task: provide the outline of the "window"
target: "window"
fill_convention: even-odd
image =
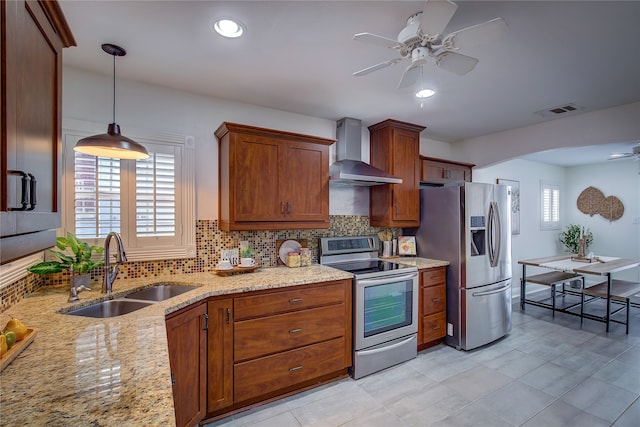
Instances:
[[[72,151],[77,140],[97,132],[84,130],[80,131],[64,130],[63,202],[63,233],[69,231],[91,244],[101,245],[109,232],[114,231],[121,233],[129,261],[195,257],[195,168],[194,141],[192,137],[176,136],[163,136],[157,137],[136,135],[131,137],[145,145],[150,154],[149,159],[137,160],[125,160],[96,157]],[[80,127],[89,127],[80,122]]]
[[[541,181],[541,229],[545,230],[548,229],[560,229],[560,189],[559,185],[547,182]]]

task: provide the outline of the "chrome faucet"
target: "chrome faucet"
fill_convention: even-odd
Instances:
[[[74,280],[74,273],[73,264],[71,264],[69,270],[71,276],[70,281],[70,292],[68,302],[74,302],[79,301],[78,295],[81,291],[86,290],[91,290],[90,287],[81,284],[77,286]]]
[[[127,261],[121,236],[116,232],[110,232],[107,236],[105,242],[105,263],[104,261],[105,275],[101,293],[106,293],[108,294],[112,292],[112,285],[116,278],[118,272],[119,264]],[[109,248],[112,237],[116,239],[117,248],[116,253],[116,262],[114,266],[110,266],[110,253]]]

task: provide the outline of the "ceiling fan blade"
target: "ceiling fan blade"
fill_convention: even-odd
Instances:
[[[406,69],[399,83],[398,84],[398,88],[404,88],[415,84],[420,74],[420,69],[421,71],[422,64],[413,63]]]
[[[353,73],[353,76],[362,76],[373,72],[384,68],[395,64],[403,59],[404,58],[395,58],[366,68]]]
[[[421,29],[423,34],[431,36],[435,36],[441,34],[444,30],[455,13],[458,6],[454,3],[448,0],[426,0],[421,17]]]
[[[487,43],[497,39],[507,31],[508,27],[505,20],[499,17],[486,22],[471,26],[449,34],[443,39],[442,46],[446,50],[462,49],[466,49],[483,43]]]
[[[403,46],[396,40],[391,39],[381,36],[370,33],[364,32],[366,33],[359,33],[354,35],[352,39],[363,42],[377,45],[390,48],[399,48]]]
[[[445,51],[438,55],[436,63],[438,67],[461,76],[473,70],[479,61],[478,59],[465,55],[454,52]]]

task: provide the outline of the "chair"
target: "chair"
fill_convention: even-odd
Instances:
[[[557,285],[563,285],[561,293],[564,295],[566,292],[563,284],[576,280],[580,280],[583,288],[584,286],[584,277],[577,274],[558,271],[554,271],[526,277],[526,281],[521,279],[522,283],[521,291],[523,294],[523,302],[541,307],[552,309],[552,316],[555,316],[555,311],[557,311],[556,304]],[[552,287],[551,288],[551,304],[546,303],[541,301],[537,301],[526,299],[526,282],[528,282]],[[565,311],[564,309],[560,311]]]

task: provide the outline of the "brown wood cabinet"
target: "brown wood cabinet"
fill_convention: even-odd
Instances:
[[[225,298],[223,299],[213,299],[208,302],[208,314],[209,318],[208,333],[207,396],[207,413],[215,412],[233,405],[233,314],[233,298]]]
[[[452,161],[422,156],[420,156],[422,169],[421,176],[421,182],[431,184],[448,184],[458,182],[472,182],[472,170],[473,164]]]
[[[188,309],[178,312],[167,317],[166,324],[175,413],[177,426],[196,426],[206,413],[207,357],[207,303],[200,303]]]
[[[60,191],[62,48],[76,45],[57,1],[31,1],[15,0],[0,2],[0,19],[2,23],[0,61],[2,95],[0,99],[0,115],[2,124],[0,158],[0,186],[2,193],[0,200],[0,221],[1,244],[0,263],[4,263],[55,245],[55,228],[60,227]]]
[[[437,267],[433,268],[420,270],[419,316],[418,333],[418,351],[422,350],[436,343],[446,335],[446,267]]]
[[[329,147],[334,140],[225,122],[214,132],[219,141],[219,210],[220,228],[224,230],[247,230],[329,228]]]
[[[389,119],[369,127],[370,133],[370,164],[403,179],[402,184],[387,184],[371,187],[370,194],[370,225],[378,227],[419,227],[420,217],[419,193],[420,175],[421,171],[419,157],[420,133],[425,127]]]

